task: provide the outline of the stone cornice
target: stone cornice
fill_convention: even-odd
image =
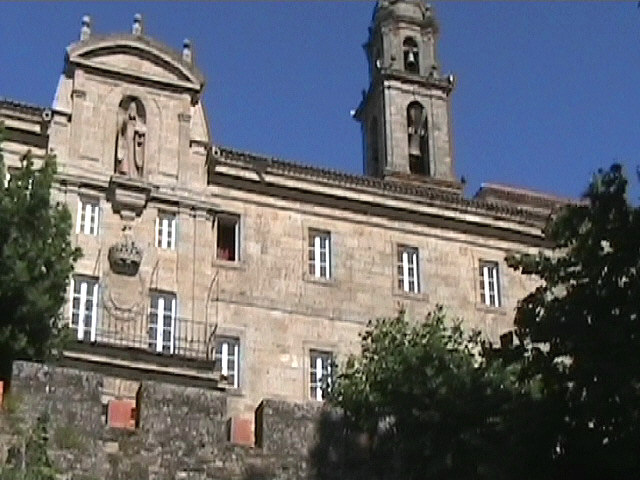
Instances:
[[[250,170],[265,181],[267,175],[285,178],[298,182],[298,188],[311,192],[315,185],[320,185],[324,188],[329,187],[336,191],[341,189],[355,198],[364,193],[368,194],[369,198],[375,198],[380,205],[398,201],[412,205],[416,212],[437,209],[441,211],[443,216],[471,215],[478,219],[484,218],[487,224],[499,222],[502,229],[506,226],[505,222],[511,225],[509,228],[516,230],[537,231],[542,238],[542,229],[546,223],[550,212],[527,208],[502,202],[494,202],[475,199],[467,199],[448,190],[429,185],[423,185],[350,174],[329,169],[313,167],[219,147],[214,152],[214,164],[210,171],[210,175],[217,175],[227,168]]]

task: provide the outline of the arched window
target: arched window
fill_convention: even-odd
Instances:
[[[406,37],[403,42],[403,49],[404,67],[405,71],[413,73],[419,73],[419,53],[418,46],[415,40],[411,37]]]
[[[408,143],[409,169],[412,174],[429,174],[429,166],[427,132],[427,125],[424,107],[418,102],[411,102],[407,108],[407,133]]]
[[[378,128],[378,122],[376,117],[373,117],[370,123],[369,130],[369,139],[370,151],[369,155],[370,159],[370,173],[376,175],[380,173],[379,141]]]

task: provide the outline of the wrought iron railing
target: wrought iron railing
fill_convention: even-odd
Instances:
[[[188,318],[166,315],[159,320],[157,315],[149,312],[114,311],[104,308],[97,308],[91,312],[87,311],[83,317],[76,313],[68,322],[74,339],[84,344],[91,344],[140,350],[160,355],[181,357],[192,359],[214,361],[214,345],[213,341],[214,325]]]

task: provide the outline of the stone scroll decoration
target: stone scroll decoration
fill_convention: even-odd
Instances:
[[[146,112],[144,106],[140,100],[134,97],[126,96],[120,103],[118,113],[115,164],[115,173],[134,178],[143,178],[144,170],[146,143]]]

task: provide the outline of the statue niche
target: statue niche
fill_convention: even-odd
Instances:
[[[120,102],[118,114],[118,123],[116,145],[115,173],[134,178],[142,178],[144,171],[145,152],[146,142],[146,113],[143,105],[141,101],[133,97],[126,97]]]

